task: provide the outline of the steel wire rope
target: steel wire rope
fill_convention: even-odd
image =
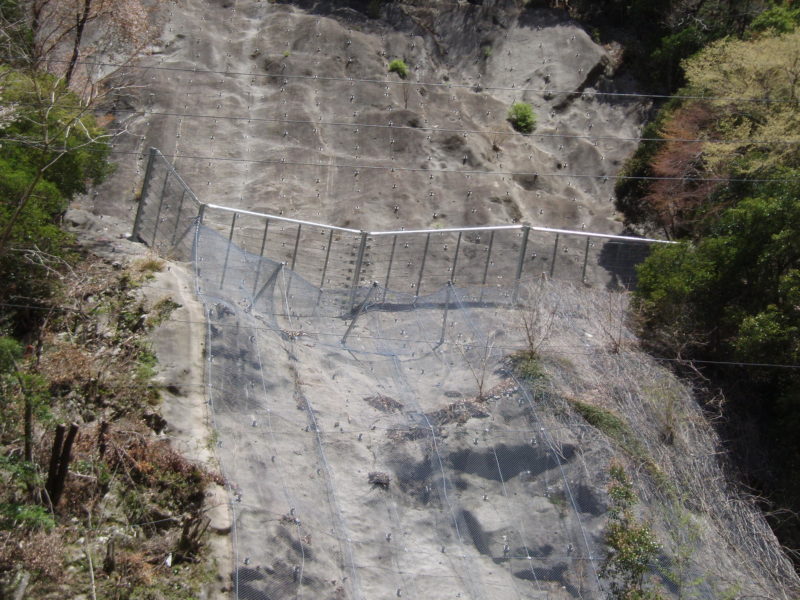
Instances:
[[[721,366],[768,368],[800,369],[800,364],[772,363],[764,363],[740,361],[728,361],[705,359],[674,358],[668,357],[650,356],[653,360],[683,364],[705,364]],[[81,310],[73,307],[38,306],[15,303],[6,303],[0,302],[0,306],[33,310],[61,310],[75,312],[82,312]],[[586,356],[593,355],[603,351],[599,348],[593,351],[569,352],[565,350],[579,346],[547,347],[547,351],[552,353],[565,355]],[[372,339],[381,339],[387,341],[398,342],[396,341],[430,344],[431,339],[418,339],[368,336]],[[341,338],[341,332],[327,331],[304,331],[302,335],[315,336],[323,336]],[[187,323],[195,323],[205,325],[206,321],[196,321],[166,317],[163,321]],[[263,327],[252,327],[253,330],[267,330],[288,334],[287,330],[267,326]],[[514,351],[524,349],[525,345],[511,346],[503,345],[494,348]],[[342,317],[320,315],[319,318],[335,320],[340,320]],[[449,342],[454,345],[469,345],[465,343]],[[215,326],[224,328],[230,325],[216,324]],[[182,387],[189,387],[194,384],[181,384]],[[275,313],[276,316],[287,316],[282,313]],[[296,315],[295,318],[300,318],[308,315]],[[171,291],[175,291],[168,288],[159,288]],[[328,344],[332,347],[336,347],[335,344]]]
[[[449,128],[449,127],[382,124],[340,121],[328,121],[231,115],[157,111],[146,109],[138,110],[134,109],[114,108],[110,113],[120,113],[143,117],[156,116],[178,117],[180,119],[207,119],[263,123],[282,123],[304,125],[396,130],[421,133],[425,132],[495,136],[520,136],[519,132],[511,131]],[[637,137],[630,137],[606,135],[586,135],[532,132],[523,136],[527,139],[537,138],[548,139],[580,139],[594,141],[697,143],[720,144],[784,145],[800,144],[800,138],[752,139],[724,139]],[[13,106],[38,106],[38,104],[19,102]],[[64,106],[61,108],[72,109],[84,108],[79,106]]]
[[[800,100],[791,98],[756,98],[740,96],[713,96],[702,94],[658,94],[623,92],[606,92],[590,90],[553,90],[545,88],[531,88],[511,86],[488,86],[477,83],[458,83],[448,82],[393,80],[296,74],[259,73],[240,71],[205,69],[194,67],[160,67],[156,66],[94,61],[79,61],[74,64],[84,66],[108,67],[144,70],[152,70],[220,75],[231,77],[238,76],[256,78],[270,78],[292,80],[341,81],[358,84],[434,87],[479,90],[512,91],[518,93],[532,93],[546,95],[582,95],[600,97],[635,98],[650,98],[662,100],[676,99],[681,100],[700,100],[722,102],[746,102],[770,104],[800,104]],[[5,56],[1,59],[8,62],[27,59],[23,56]],[[44,63],[69,63],[69,60],[48,58]]]
[[[597,570],[593,560],[591,547],[589,543],[588,536],[582,522],[577,504],[566,476],[561,458],[562,454],[557,448],[556,444],[547,428],[542,426],[541,430],[543,438],[553,454],[559,467],[562,481],[570,502],[579,524],[586,550],[599,590],[602,588]],[[538,413],[530,396],[530,391],[510,369],[508,374],[514,381],[526,400],[537,422],[541,424],[542,420],[539,418]],[[480,331],[475,324],[473,318],[467,308],[462,303],[457,293],[454,293],[457,302],[465,312],[467,320],[471,327],[479,338],[481,335]]]
[[[373,165],[336,162],[332,155],[333,162],[290,161],[285,159],[251,159],[216,156],[161,154],[166,158],[233,163],[267,164],[339,169],[349,169],[355,172],[362,170],[378,170],[420,173],[450,173],[461,175],[528,177],[554,177],[574,179],[628,180],[701,182],[724,183],[763,183],[793,181],[800,179],[800,177],[766,178],[726,177],[713,177],[699,178],[619,175],[562,173],[553,172],[547,173],[535,171],[496,171],[462,170],[439,168],[405,167],[386,165]],[[132,155],[144,157],[148,154],[136,151],[110,150],[108,154],[121,155]],[[2,143],[20,143],[20,140],[4,138]],[[84,151],[101,152],[87,147]],[[52,151],[69,150],[55,147]]]
[[[335,517],[342,532],[341,542],[347,557],[343,560],[346,564],[349,560],[349,568],[352,579],[352,588],[356,598],[363,598],[359,583],[359,579],[352,548],[352,542],[348,527],[338,502],[336,488],[331,467],[326,455],[320,429],[315,416],[315,411],[309,398],[303,395],[305,410],[307,414],[313,431],[318,453],[325,471],[330,500]],[[285,269],[281,268],[281,273],[283,282],[282,291],[283,299],[286,304],[287,314],[291,315],[286,290],[286,280],[284,274]],[[294,346],[294,340],[291,336],[288,340],[281,337],[281,344],[286,352],[291,354],[287,345]],[[292,321],[289,315],[290,326]]]
[[[437,371],[440,375],[440,379],[445,379],[451,371],[450,367],[440,355],[437,349],[442,347],[434,345],[433,340],[426,344],[431,346],[430,353],[436,357],[444,368]],[[412,302],[412,307],[410,311],[417,322],[417,327],[422,331],[424,327],[419,315],[419,309]],[[513,589],[518,598],[522,597],[513,575],[513,573],[509,573],[511,576],[511,583],[510,588]],[[531,571],[537,589],[541,591],[541,586],[535,572]],[[466,356],[462,354],[462,358],[467,361]],[[509,572],[511,568],[511,564],[509,562]],[[462,428],[461,431],[466,431],[466,428]],[[453,320],[453,325],[456,323]],[[523,545],[525,543],[523,539]]]
[[[258,361],[261,384],[266,410],[267,425],[273,448],[273,452],[272,456],[279,457],[277,441],[272,423],[272,410],[268,403],[269,396],[267,386],[264,375],[264,364],[262,356],[260,340],[258,335],[254,335],[254,343],[256,351],[256,356]],[[291,513],[293,509],[297,504],[296,500],[290,492],[286,484],[286,480],[283,473],[283,469],[279,468],[278,470],[282,488]],[[302,584],[305,565],[305,545],[301,541],[298,545],[300,549],[301,559],[299,575],[297,579],[297,587],[298,597],[301,597],[300,591]],[[299,519],[295,518],[294,523],[297,529],[298,536],[302,541],[302,523]]]
[[[199,246],[199,238],[200,226],[199,221],[195,223],[194,240],[192,255],[192,261],[194,274],[195,296],[202,302],[204,310],[206,331],[205,340],[207,356],[205,362],[205,369],[204,378],[206,383],[207,411],[214,431],[218,431],[216,416],[214,409],[214,397],[211,384],[211,361],[213,356],[210,347],[212,337],[210,309],[200,288],[200,270],[198,266],[197,253]],[[236,515],[236,510],[232,501],[233,493],[231,483],[226,478],[225,485],[229,500],[228,505],[231,516],[231,528],[233,557],[234,565],[239,565],[238,541],[238,529]],[[239,599],[239,586],[238,567],[232,574],[234,585],[235,598]],[[215,444],[214,453],[222,472],[226,471],[223,458],[218,452]]]
[[[258,335],[252,335],[252,342],[255,347],[259,368],[259,376],[266,410],[267,424],[269,433],[273,448],[273,456],[278,456],[277,442],[272,424],[272,412],[268,402],[268,393],[265,378],[265,373],[260,341]],[[283,494],[290,509],[290,515],[297,504],[296,500],[288,489],[282,468],[278,468],[279,478]],[[299,598],[303,583],[303,576],[305,568],[305,546],[301,541],[298,545],[300,550],[300,558],[299,573],[297,579],[297,593]],[[302,520],[295,518],[294,523],[298,534],[298,538],[302,540],[303,534]],[[184,118],[179,118],[177,138],[181,138],[180,133]],[[175,154],[180,154],[178,142],[176,142]],[[247,386],[245,386],[245,392],[249,394]],[[260,480],[256,481],[260,488]],[[213,155],[213,144],[211,144],[212,153]]]
[[[358,354],[372,354],[386,358],[393,356],[393,353],[377,349],[372,352],[367,352],[364,350],[355,350],[349,347],[345,347],[348,353],[360,368],[363,373],[368,384],[372,389],[372,393],[376,396],[381,395],[379,390],[385,390],[385,386],[381,384],[376,387],[373,383],[374,373],[374,368],[368,366],[359,358]],[[389,501],[388,495],[383,495],[385,504],[389,513],[394,509],[395,519],[395,523],[400,524],[401,520],[399,512],[397,508],[397,503],[393,500]],[[408,588],[404,574],[405,572],[401,566],[396,552],[391,552],[396,568],[404,589]],[[409,573],[411,576],[411,581],[416,589],[417,586],[415,577],[413,573]],[[402,527],[398,525],[394,528],[405,537]],[[418,588],[415,598],[421,598]],[[422,553],[432,557],[437,555],[430,553]],[[387,427],[387,432],[396,429]],[[340,351],[343,345],[339,343],[338,348]],[[367,337],[369,340],[374,342],[373,338]],[[368,311],[366,304],[364,313]],[[415,550],[415,553],[420,554],[419,550]],[[374,423],[370,430],[376,427]],[[462,579],[454,575],[453,578]],[[362,319],[366,316],[362,314]],[[435,513],[433,518],[436,519]]]
[[[396,353],[389,350],[395,383],[400,388],[405,388],[407,397],[411,398],[424,421],[431,434],[431,444],[435,454],[442,479],[440,494],[448,508],[452,522],[459,544],[460,556],[462,563],[466,564],[468,559],[464,551],[465,545],[453,504],[447,492],[448,479],[439,447],[436,440],[436,430],[419,402],[416,395],[400,365],[399,358]],[[474,574],[467,568],[466,580],[472,598],[483,597],[482,590],[478,588],[470,575]],[[379,334],[382,332],[381,319],[375,319],[376,328]],[[380,335],[374,341],[381,340]]]
[[[498,472],[501,482],[504,495],[510,509],[510,500],[507,494],[505,483],[495,449],[492,444],[492,452],[497,462]],[[529,558],[529,565],[535,586],[540,592],[542,589],[541,584],[532,565]],[[526,535],[523,530],[519,535],[527,556],[530,557],[531,554],[525,540]],[[413,307],[412,313],[417,321],[420,330],[425,330],[419,316],[419,309]],[[510,572],[511,570],[511,565],[509,562],[509,570],[511,577],[512,586],[515,590],[517,595],[521,597],[518,587],[517,587],[514,574]],[[443,365],[444,361],[438,354],[435,347],[432,347],[431,350],[434,356],[438,358]],[[461,353],[463,361],[469,363],[466,353],[462,351]],[[448,297],[452,287],[449,283],[445,285],[448,292]],[[456,321],[451,321],[451,327],[455,326]],[[493,417],[492,412],[488,410],[490,419]],[[521,527],[524,527],[521,520]],[[484,359],[489,359],[485,355]],[[470,364],[470,369],[474,371]],[[510,527],[513,531],[514,527]],[[446,370],[449,372],[449,368]]]
[[[372,381],[374,374],[373,369],[366,366],[364,362],[358,356],[362,351],[346,347],[347,352],[359,367],[364,374],[366,382],[372,389],[373,395],[377,396],[381,395],[380,390],[382,386],[375,387]],[[400,526],[401,520],[397,506],[395,501],[389,501],[388,495],[382,495],[387,510],[391,515],[392,509],[395,515],[395,530],[404,536],[405,534]],[[395,546],[390,546],[390,552],[395,565],[396,570],[402,585],[401,589],[408,589],[408,584],[405,576],[406,572],[401,566],[397,553],[393,550]],[[361,431],[349,429],[348,431],[355,433],[365,433],[377,427],[373,424],[368,430]],[[341,344],[333,345],[323,344],[323,347],[335,348],[341,352],[342,348]],[[416,582],[413,573],[408,572],[411,577],[411,581],[416,589]],[[360,544],[368,544],[371,542],[362,542],[357,540],[353,543]],[[418,589],[415,598],[421,598]],[[392,431],[394,428],[385,427],[387,431]],[[386,356],[376,352],[379,356]]]

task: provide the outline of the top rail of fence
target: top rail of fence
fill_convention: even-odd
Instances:
[[[592,232],[534,226],[523,224],[488,226],[425,229],[409,229],[378,231],[367,231],[343,227],[263,213],[225,206],[201,202],[163,154],[157,148],[152,148],[150,152],[156,154],[161,158],[173,177],[175,177],[198,205],[216,210],[230,212],[299,225],[318,227],[336,231],[374,236],[473,232],[484,231],[522,230],[526,228],[530,231],[552,233],[630,242],[649,243],[675,243],[666,240]]]
[[[383,236],[421,234],[452,233],[490,231],[519,230],[527,229],[534,231],[631,242],[650,243],[676,243],[671,241],[648,238],[563,229],[532,226],[523,224],[448,228],[387,230],[383,231],[367,231],[342,227],[316,222],[297,219],[214,204],[204,204],[207,208],[257,217],[277,221],[301,225],[310,226],[357,234],[365,234],[369,236]]]

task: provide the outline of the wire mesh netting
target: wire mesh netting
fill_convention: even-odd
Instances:
[[[238,598],[318,597],[327,594],[358,598],[386,596],[490,598],[595,597],[599,594],[595,546],[604,510],[594,482],[577,458],[577,440],[566,430],[556,437],[537,417],[537,392],[500,374],[507,349],[496,348],[477,320],[465,314],[475,294],[451,286],[423,298],[373,287],[360,298],[355,321],[332,317],[328,307],[338,305],[347,291],[321,291],[273,261],[270,287],[257,299],[234,278],[220,288],[218,260],[224,237],[202,227],[198,234],[199,289],[209,308],[209,365],[213,410],[222,445],[217,449],[235,490]],[[509,317],[510,308],[496,308],[497,328]]]
[[[624,325],[625,295],[583,282],[616,282],[600,265],[622,265],[642,260],[644,244],[586,236],[510,228],[482,230],[369,233],[200,204],[169,165],[156,160],[149,171],[135,232],[163,254],[192,261],[207,320],[207,387],[219,459],[230,489],[234,547],[233,598],[251,600],[291,598],[598,598],[605,594],[603,532],[607,522],[606,470],[619,449],[574,410],[583,401],[625,414],[631,437],[660,440],[667,422],[678,439],[689,439],[700,454],[686,454],[680,446],[616,440],[645,470],[691,488],[696,504],[717,507],[703,526],[686,525],[683,505],[658,482],[646,489],[660,512],[652,514],[666,544],[650,572],[675,597],[717,598],[725,589],[724,579],[685,557],[706,554],[724,539],[784,572],[780,551],[752,536],[753,527],[767,527],[748,506],[729,502],[729,490],[705,485],[722,478],[713,437],[696,414],[677,420],[675,411],[692,405],[688,391],[667,380],[649,358],[620,353],[634,338]],[[542,278],[535,261],[542,251],[557,260]],[[521,351],[539,358],[529,364],[512,364]],[[732,522],[739,527],[729,538],[719,528]]]
[[[439,289],[448,282],[465,287],[491,288],[511,302],[521,282],[540,276],[595,285],[630,287],[635,285],[635,266],[647,257],[654,240],[540,228],[518,225],[438,230],[370,232],[332,226],[201,203],[161,154],[153,149],[149,160],[134,234],[163,254],[184,260],[189,258],[190,245],[189,233],[195,220],[199,220],[225,235],[230,245],[247,253],[279,262],[321,289],[351,289],[350,300],[354,300],[355,288],[367,287],[376,282],[385,288],[419,297]],[[221,278],[228,277],[226,261]]]

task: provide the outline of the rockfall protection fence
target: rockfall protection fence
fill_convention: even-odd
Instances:
[[[192,262],[208,322],[206,354],[208,403],[217,435],[217,454],[230,489],[234,556],[232,595],[236,600],[387,597],[491,599],[598,598],[604,593],[598,573],[605,513],[602,468],[613,453],[599,432],[573,419],[549,389],[518,379],[508,368],[509,347],[520,346],[520,328],[514,302],[527,281],[546,275],[596,285],[632,285],[634,264],[645,255],[650,242],[628,238],[519,226],[412,231],[364,232],[202,203],[158,151],[152,150],[133,234],[165,256]],[[582,335],[594,327],[595,314],[580,318],[570,308],[570,321],[580,320]]]
[[[544,275],[560,280],[630,288],[635,284],[635,268],[659,240],[539,227],[522,224],[498,226],[386,231],[365,231],[266,214],[201,202],[158,150],[151,148],[133,234],[162,254],[186,261],[192,256],[193,225],[203,224],[226,236],[227,244],[219,284],[221,288],[232,274],[236,267],[230,260],[233,247],[251,256],[252,268],[235,274],[246,278],[255,299],[270,277],[260,261],[266,259],[282,264],[290,278],[298,276],[324,291],[337,291],[338,308],[346,313],[355,309],[373,284],[418,299],[449,284],[463,288],[479,288],[477,301],[514,303],[521,282]]]

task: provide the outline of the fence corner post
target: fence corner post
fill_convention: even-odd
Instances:
[[[132,241],[138,241],[144,209],[145,201],[148,192],[154,164],[158,154],[158,150],[151,146],[149,153],[143,182],[131,237]]]

